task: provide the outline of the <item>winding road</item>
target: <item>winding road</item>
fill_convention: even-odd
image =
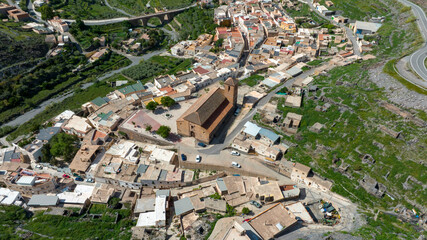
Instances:
[[[411,55],[409,57],[409,61],[410,65],[415,72],[424,80],[422,85],[427,89],[427,69],[425,63],[427,56],[427,18],[425,13],[422,8],[415,4],[409,1],[405,0],[398,0],[403,4],[411,7],[412,11],[417,19],[417,23],[420,31],[425,41],[424,45],[419,49]]]
[[[134,16],[130,14],[121,9],[111,6],[108,2],[108,0],[104,0],[104,1],[106,5],[107,6],[111,9],[123,14],[124,15],[129,16],[127,17],[132,17]]]

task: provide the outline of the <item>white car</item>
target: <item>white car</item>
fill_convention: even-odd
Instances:
[[[231,151],[231,155],[238,156],[240,156],[240,153],[236,151]]]
[[[201,156],[199,155],[197,155],[195,161],[197,162],[195,163],[200,163],[201,159]]]
[[[241,165],[235,162],[233,162],[230,164],[234,167],[241,168]]]

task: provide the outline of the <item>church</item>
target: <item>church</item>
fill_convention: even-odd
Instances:
[[[200,97],[177,121],[177,130],[179,135],[190,137],[194,137],[199,141],[207,144],[216,136],[215,134],[221,127],[225,120],[229,118],[233,113],[237,104],[238,81],[232,78],[228,78],[224,83],[224,88],[215,88],[211,90],[206,94]]]

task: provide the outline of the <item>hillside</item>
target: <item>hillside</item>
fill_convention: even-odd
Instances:
[[[0,25],[0,72],[5,71],[5,74],[9,74],[8,73],[5,68],[12,66],[15,64],[27,62],[31,62],[32,60],[44,57],[49,49],[49,47],[44,41],[44,37],[35,33],[31,31],[26,31],[21,28],[22,23],[5,22]],[[0,76],[4,77],[1,72]],[[33,66],[31,64],[27,67]]]

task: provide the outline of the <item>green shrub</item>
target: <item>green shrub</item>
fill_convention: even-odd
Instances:
[[[165,126],[163,125],[161,126],[160,126],[158,130],[155,132],[159,135],[164,138],[170,137],[169,136],[171,130],[169,126]]]

